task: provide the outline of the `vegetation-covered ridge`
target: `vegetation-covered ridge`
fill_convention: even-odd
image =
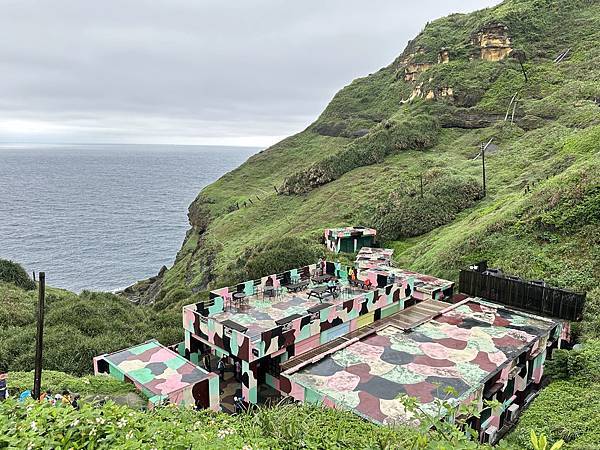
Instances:
[[[531,428],[544,432],[552,442],[563,438],[567,449],[599,448],[597,367],[600,332],[600,73],[600,2],[589,0],[507,0],[496,7],[464,15],[454,15],[429,23],[392,64],[343,88],[312,126],[260,153],[203,190],[189,208],[190,229],[172,267],[128,290],[129,298],[152,306],[135,305],[112,294],[84,292],[80,295],[48,288],[45,367],[78,375],[91,373],[91,357],[155,338],[167,345],[181,340],[181,305],[206,296],[206,288],[226,285],[317,260],[323,228],[359,224],[380,228],[384,245],[394,248],[397,265],[457,281],[459,269],[483,258],[510,273],[589,293],[583,322],[575,326],[576,339],[584,344],[583,350],[553,360],[553,381],[531,405],[508,440],[519,448],[526,448]],[[125,448],[182,447],[205,444],[205,448],[275,448],[303,444],[307,447],[401,447],[407,436],[390,429],[375,427],[347,414],[305,408],[237,419],[164,409],[147,416],[134,411],[133,429],[116,425],[129,411],[113,406],[83,410],[80,416],[66,409],[50,415],[48,410],[7,403],[0,407],[0,444],[37,443],[44,435],[32,429],[52,430],[51,437],[82,445],[90,440],[107,439],[95,447],[121,446]],[[33,367],[35,292],[25,273],[0,260],[0,370],[29,370]],[[482,197],[480,145],[493,138],[494,146],[487,155],[487,195]],[[100,413],[111,418],[91,432]],[[68,427],[76,420],[86,420],[80,431]],[[406,124],[417,126],[423,135],[410,133]],[[217,433],[222,429],[235,431],[222,436]]]
[[[287,253],[278,250],[283,238],[306,248],[294,262],[314,262],[311,248],[319,240],[325,227],[359,224],[380,228],[385,245],[395,248],[397,261],[406,267],[457,280],[459,268],[483,257],[515,274],[547,279],[557,285],[580,290],[593,289],[599,276],[598,254],[593,250],[598,238],[592,225],[598,223],[597,181],[589,176],[583,192],[577,177],[593,173],[598,163],[600,76],[600,5],[595,1],[507,0],[500,5],[469,14],[456,14],[431,22],[387,68],[353,82],[337,93],[320,117],[305,130],[255,155],[241,166],[204,189],[189,208],[190,229],[172,267],[154,279],[137,284],[127,295],[140,302],[179,301],[211,287],[220,286],[258,275],[245,268],[248,257],[272,261],[262,268],[289,266]],[[487,196],[482,198],[480,145],[492,139],[494,143],[487,155]],[[424,196],[420,195],[419,179],[424,179]],[[568,206],[557,201],[569,196]],[[557,222],[551,226],[546,223],[553,217]]]
[[[79,378],[56,372],[43,371],[43,389],[58,393],[65,389],[83,396],[78,409],[63,405],[55,406],[45,401],[41,404],[28,400],[22,403],[11,400],[0,402],[0,448],[49,448],[222,449],[261,449],[338,448],[439,450],[452,448],[458,450],[492,450],[490,446],[477,444],[455,424],[437,419],[431,422],[418,413],[412,400],[407,398],[405,402],[407,409],[414,412],[422,424],[379,426],[366,421],[349,412],[313,405],[281,404],[256,409],[240,415],[231,416],[206,410],[200,412],[178,407],[160,407],[150,412],[116,404],[110,399],[123,400],[118,395],[129,394],[133,386],[105,376]],[[565,443],[565,448],[581,448],[594,443],[595,432],[594,423],[584,421],[586,412],[597,418],[598,402],[593,401],[599,392],[585,392],[584,388],[559,381],[526,414],[515,433],[502,441],[495,449],[513,450],[520,449],[548,450],[551,444]],[[565,353],[554,371],[558,377],[570,377],[568,367],[586,365],[592,372],[597,361],[589,358],[597,355],[597,344],[578,354]],[[587,396],[590,401],[586,410],[578,413],[575,407],[570,413],[570,427],[561,426],[558,412],[543,421],[541,414],[550,414],[555,402],[568,402],[572,407],[578,394]],[[11,372],[10,376],[11,394],[16,395],[31,384],[32,374]],[[595,383],[591,371],[577,377],[580,383]],[[548,447],[532,445],[531,431],[536,431],[536,441],[549,441]],[[455,407],[442,400],[439,405],[456,411]],[[465,405],[460,411],[471,409]]]

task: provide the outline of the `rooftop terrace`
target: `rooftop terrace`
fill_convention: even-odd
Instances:
[[[365,294],[368,290],[350,286],[344,283],[338,297],[327,296],[324,300],[313,296],[308,297],[313,287],[308,286],[296,292],[289,291],[284,289],[274,298],[265,298],[263,294],[257,294],[245,296],[243,306],[238,306],[225,302],[226,307],[224,311],[209,316],[214,320],[235,329],[252,338],[257,338],[262,332],[272,329],[285,322],[320,310],[324,308],[356,297]]]
[[[362,236],[376,236],[376,231],[375,229],[359,226],[353,227],[344,227],[325,229],[325,236],[342,237],[349,237],[361,235]]]
[[[375,268],[383,265],[386,266],[390,266],[392,261],[393,249],[362,247],[357,254],[355,261],[356,266],[360,269],[366,269]]]
[[[443,312],[438,316],[406,332],[396,326],[388,324],[361,340],[353,343],[296,372],[285,375],[291,382],[304,388],[308,395],[325,398],[327,402],[349,409],[377,423],[394,423],[406,420],[406,414],[399,396],[403,394],[417,398],[424,410],[433,409],[435,398],[447,398],[444,387],[451,386],[456,390],[457,401],[464,401],[484,386],[485,382],[508,365],[529,347],[531,355],[537,351],[536,344],[557,325],[553,321],[510,310],[476,299],[470,298]],[[545,343],[541,343],[539,350],[545,349]]]

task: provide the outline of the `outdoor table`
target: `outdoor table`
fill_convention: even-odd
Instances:
[[[301,281],[299,282],[290,284],[285,286],[288,290],[293,292],[297,292],[307,287],[309,283],[307,282],[309,281]]]
[[[326,274],[322,274],[324,275],[320,275],[313,277],[313,281],[317,283],[321,283],[326,282],[334,278],[332,275]]]
[[[320,287],[315,287],[311,289],[308,293],[308,298],[315,297],[319,299],[321,302],[325,297],[332,296],[333,296],[332,292],[330,292],[328,287],[326,286],[318,286]]]
[[[328,291],[334,294],[338,291],[340,286],[337,284],[333,285],[327,285],[327,287]]]

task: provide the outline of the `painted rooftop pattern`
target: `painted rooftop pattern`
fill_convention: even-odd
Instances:
[[[490,375],[499,371],[504,364],[512,361],[533,342],[540,342],[540,337],[548,334],[555,322],[509,310],[477,299],[469,300],[406,333],[390,324],[366,338],[336,352],[315,363],[287,376],[290,381],[330,403],[349,409],[377,423],[391,424],[407,420],[407,415],[398,397],[403,394],[418,398],[424,411],[434,412],[434,399],[447,397],[444,388],[451,385],[457,392],[457,402],[464,401],[481,388]]]
[[[358,287],[346,288],[344,294],[336,299],[328,298],[322,302],[316,297],[307,298],[310,288],[297,292],[286,292],[273,299],[263,299],[261,295],[248,296],[248,305],[241,308],[232,307],[221,312],[210,316],[215,321],[222,323],[229,320],[248,329],[243,334],[253,338],[260,336],[262,332],[275,328],[279,320],[295,315],[305,315],[309,313],[308,309],[326,302],[326,303],[335,304],[369,292]]]
[[[404,269],[396,268],[388,266],[379,266],[368,270],[366,277],[372,279],[375,285],[378,276],[383,276],[388,277],[393,274],[396,284],[402,284],[403,281],[410,279],[414,280],[414,289],[417,291],[429,294],[435,291],[444,289],[454,285],[454,282]]]
[[[359,251],[356,257],[355,262],[359,269],[369,269],[378,267],[382,265],[389,266],[394,252],[393,249],[362,247]]]
[[[157,396],[166,397],[170,394],[190,386],[211,376],[185,358],[163,346],[157,340],[152,340],[145,343],[101,357],[135,382],[141,385],[143,389]]]
[[[361,227],[342,227],[338,228],[331,228],[325,230],[325,236],[344,237],[349,237],[357,235],[368,236],[376,236],[376,230],[371,228]]]

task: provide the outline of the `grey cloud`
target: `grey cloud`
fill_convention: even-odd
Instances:
[[[0,25],[4,38],[0,43],[0,141],[13,139],[102,141],[107,140],[148,141],[179,137],[181,141],[199,142],[204,139],[282,136],[300,130],[318,115],[335,92],[352,80],[389,64],[427,21],[451,12],[472,10],[496,4],[498,0],[425,0],[418,2],[383,0],[306,0],[302,1],[260,0],[234,2],[166,0],[106,0],[93,2],[77,0],[0,0]],[[20,122],[31,123],[27,132],[18,131]]]

